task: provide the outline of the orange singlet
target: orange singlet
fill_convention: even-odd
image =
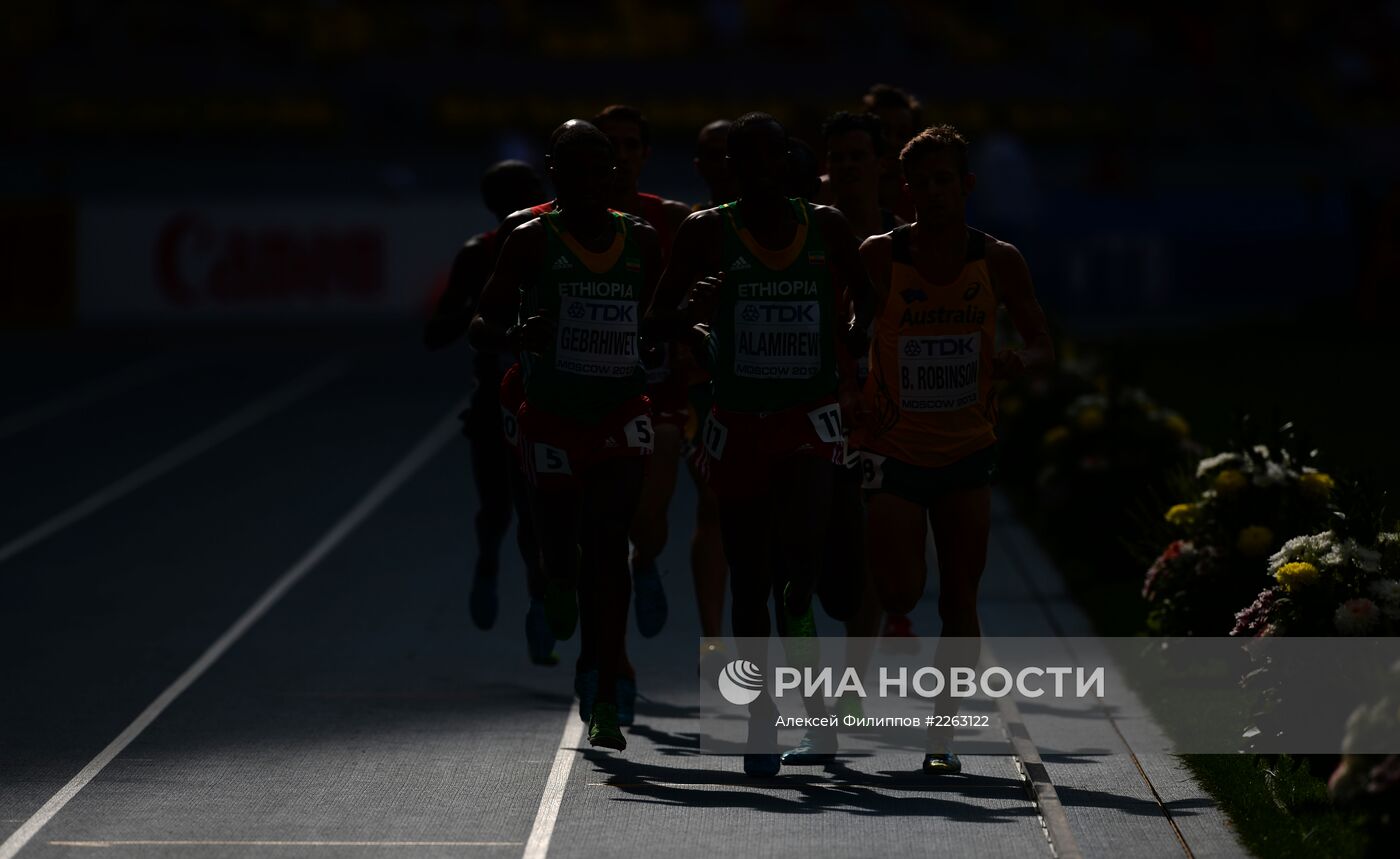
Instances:
[[[870,373],[861,392],[870,418],[853,443],[858,448],[917,467],[940,469],[995,444],[995,402],[992,392],[992,366],[994,354],[997,301],[986,260],[987,235],[969,228],[966,259],[960,274],[948,284],[930,284],[914,266],[911,247],[912,229],[907,225],[893,230],[889,294],[877,319],[870,355]]]

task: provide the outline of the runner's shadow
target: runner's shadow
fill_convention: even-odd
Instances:
[[[958,794],[987,797],[989,791],[1025,799],[1020,783],[1010,779],[979,779],[959,785],[950,782],[933,785],[900,778],[873,779],[865,774],[834,780],[819,770],[801,771],[793,767],[773,779],[751,779],[743,775],[738,756],[724,757],[723,768],[696,769],[649,764],[585,749],[582,754],[607,778],[598,785],[625,793],[624,801],[690,808],[740,808],[794,814],[842,813],[864,816],[895,817],[937,817],[963,821],[1012,823],[1034,817],[1035,809],[1028,801],[1019,806],[996,808],[956,798]],[[908,790],[904,795],[881,792],[892,788]]]

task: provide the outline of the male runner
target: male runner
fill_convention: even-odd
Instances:
[[[870,312],[870,287],[854,235],[840,212],[781,194],[788,149],[787,131],[770,115],[751,112],[733,123],[728,142],[730,164],[741,189],[738,202],[691,214],[678,233],[671,260],[643,326],[650,336],[672,338],[692,325],[709,322],[708,355],[715,401],[704,434],[705,468],[718,497],[725,550],[731,567],[732,625],[744,658],[763,666],[767,647],[754,642],[770,636],[769,595],[782,583],[778,609],[783,634],[804,638],[815,634],[810,605],[830,514],[833,471],[841,459],[842,433],[837,394],[837,338],[863,341]],[[775,707],[766,693],[750,705],[749,745],[776,746]],[[784,761],[768,751],[744,755],[744,771],[751,776],[774,776]],[[856,320],[836,305],[842,287],[858,298]]]
[[[524,489],[523,476],[513,455],[508,455],[498,404],[502,373],[515,357],[477,351],[473,361],[476,386],[469,409],[462,413],[464,434],[471,443],[472,471],[479,497],[479,510],[475,519],[478,553],[470,600],[472,620],[481,629],[493,628],[498,608],[497,578],[500,543],[510,522],[512,505],[518,514],[517,543],[526,567],[531,606],[526,619],[527,647],[532,662],[545,665],[557,664],[553,639],[543,613],[544,580]],[[468,328],[482,290],[494,266],[500,244],[498,229],[471,237],[459,251],[453,263],[446,288],[426,326],[424,340],[429,349],[439,350],[455,342]],[[489,167],[481,179],[482,200],[500,223],[513,211],[545,196],[540,178],[531,166],[519,161],[502,161]]]
[[[664,625],[669,610],[656,562],[668,538],[668,508],[676,486],[677,468],[684,442],[684,430],[689,416],[688,375],[678,352],[667,344],[657,345],[659,365],[648,370],[648,394],[652,401],[655,435],[655,449],[630,534],[634,549],[631,557],[637,628],[644,637],[654,637]],[[641,217],[655,229],[661,241],[663,266],[676,230],[691,211],[686,204],[638,191],[640,173],[650,154],[649,124],[638,108],[613,104],[591,120],[612,141],[619,163],[610,208]]]
[[[552,631],[567,640],[580,620],[594,641],[599,699],[590,707],[589,742],[621,751],[627,745],[618,724],[617,677],[622,660],[628,602],[627,531],[635,511],[654,438],[638,341],[639,308],[648,306],[660,267],[660,247],[654,230],[640,220],[607,208],[616,166],[609,139],[589,123],[571,119],[552,134],[547,167],[557,193],[554,210],[517,227],[506,240],[470,331],[478,348],[521,352],[525,399],[518,414],[520,442],[548,585],[546,606]]]
[[[884,138],[888,148],[882,159],[882,171],[880,183],[880,205],[906,221],[911,221],[915,216],[915,209],[901,172],[898,156],[904,146],[923,125],[921,104],[913,94],[889,84],[876,84],[861,98],[865,110],[880,121]]]
[[[738,198],[739,189],[729,169],[727,158],[727,140],[733,122],[726,119],[719,119],[706,124],[699,133],[693,163],[698,174],[707,187],[710,196],[708,201],[692,206],[692,211],[706,210]]]
[[[995,458],[993,381],[1012,378],[1054,360],[1053,344],[1024,259],[1015,247],[966,226],[965,207],[976,180],[967,165],[967,142],[952,126],[940,125],[921,131],[902,151],[901,162],[917,211],[917,222],[866,240],[860,251],[875,284],[876,316],[870,371],[864,389],[868,421],[858,432],[868,503],[868,558],[876,589],[886,612],[907,613],[926,588],[925,535],[931,525],[939,563],[941,636],[936,665],[975,665],[980,651],[977,592],[986,557],[990,520],[990,485]],[[922,770],[932,774],[960,772],[961,763],[950,747],[952,730],[930,731]],[[1025,347],[994,353],[997,304],[1005,305]],[[939,712],[958,709],[956,699],[939,699]]]
[[[728,568],[724,554],[717,499],[700,471],[699,445],[711,403],[709,374],[698,367],[691,374],[690,394],[690,418],[686,429],[688,443],[694,447],[693,454],[686,457],[686,463],[697,490],[697,507],[695,527],[691,539],[691,565],[702,638],[715,639],[722,635],[722,623]],[[733,123],[725,118],[709,122],[698,134],[693,165],[709,192],[709,201],[692,205],[692,211],[701,211],[733,201],[740,192],[728,164],[727,141]],[[718,645],[702,646],[699,665],[703,676],[717,677],[719,667],[730,660]]]

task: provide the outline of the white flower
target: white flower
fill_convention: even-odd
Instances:
[[[1340,566],[1353,565],[1366,572],[1379,572],[1380,553],[1374,550],[1360,545],[1352,538],[1345,541],[1334,544],[1329,549],[1320,559],[1322,564],[1328,566]]]
[[[1227,452],[1203,459],[1199,462],[1197,470],[1197,477],[1201,478],[1216,469],[1228,466],[1244,465],[1244,459],[1239,453]]]
[[[1270,452],[1267,446],[1263,445],[1256,445],[1253,449],[1254,452],[1262,458],[1267,459],[1270,457]]]
[[[1271,574],[1275,573],[1285,564],[1296,561],[1305,561],[1319,566],[1337,562],[1328,560],[1323,556],[1332,554],[1334,548],[1334,534],[1331,530],[1317,534],[1299,536],[1286,541],[1280,549],[1269,558],[1269,569]]]
[[[1379,610],[1371,600],[1364,598],[1355,598],[1344,602],[1338,607],[1334,615],[1334,624],[1341,635],[1364,635],[1375,627],[1379,618]]]
[[[1277,462],[1269,461],[1264,464],[1263,472],[1256,471],[1253,476],[1253,481],[1257,486],[1264,487],[1277,486],[1287,482],[1290,477],[1297,477],[1293,472]]]

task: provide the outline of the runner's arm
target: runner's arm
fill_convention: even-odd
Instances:
[[[1014,327],[1024,342],[1024,348],[1017,350],[1001,350],[994,359],[994,378],[1013,378],[1033,369],[1053,365],[1055,358],[1055,351],[1046,316],[1036,297],[1027,264],[1018,249],[1010,244],[998,241],[989,247],[987,261],[994,288],[1000,300],[1007,309]]]
[[[544,250],[544,234],[537,221],[532,221],[514,230],[505,240],[493,271],[482,292],[476,313],[469,330],[469,339],[475,349],[486,351],[519,351],[521,330],[514,325],[519,306],[519,293],[532,264],[538,261]]]
[[[448,283],[425,327],[424,342],[428,349],[435,351],[450,345],[467,331],[475,311],[475,306],[494,263],[490,247],[478,237],[472,237],[456,254],[449,274]]]
[[[660,279],[642,325],[643,337],[668,340],[676,338],[697,323],[707,322],[713,305],[714,292],[719,283],[715,250],[719,240],[719,216],[707,210],[688,216],[677,231],[669,261]]]
[[[813,208],[830,255],[830,266],[840,285],[844,286],[851,301],[854,317],[849,323],[855,352],[861,351],[858,347],[867,341],[874,316],[874,289],[859,251],[860,245],[849,223],[839,210],[831,207],[820,206]]]

